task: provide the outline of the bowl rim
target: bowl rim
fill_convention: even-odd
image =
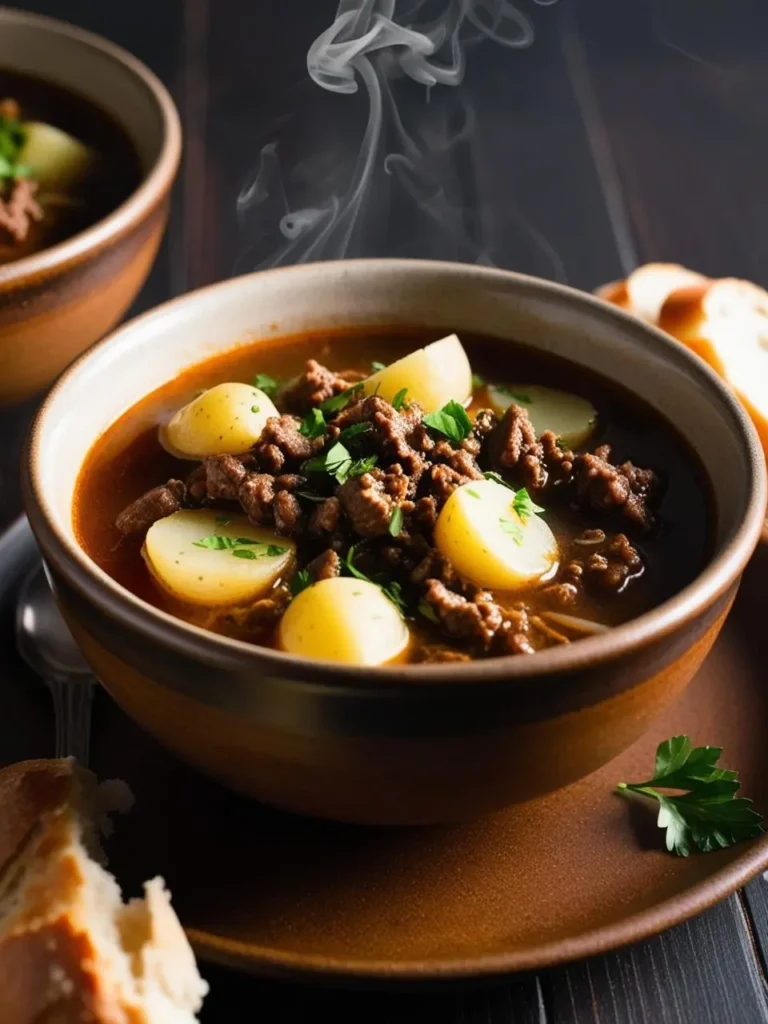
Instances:
[[[113,61],[120,64],[142,83],[153,99],[161,116],[163,128],[160,149],[153,163],[143,176],[139,184],[117,208],[84,230],[63,241],[0,267],[0,287],[7,287],[25,283],[26,279],[39,274],[53,271],[98,249],[112,238],[125,232],[140,220],[166,192],[175,178],[182,151],[182,134],[179,114],[169,91],[156,75],[141,61],[127,50],[97,34],[55,18],[10,7],[0,7],[0,25],[10,23],[41,29],[77,42],[100,52]]]
[[[444,261],[374,258],[301,264],[258,271],[209,285],[175,298],[122,325],[84,353],[61,376],[42,403],[31,425],[23,457],[23,484],[26,512],[44,555],[76,591],[98,605],[106,615],[160,645],[199,662],[222,669],[267,674],[342,689],[359,685],[361,673],[371,689],[434,684],[512,683],[533,677],[557,676],[610,662],[676,632],[711,607],[737,580],[761,537],[768,500],[768,478],[763,450],[753,424],[732,391],[705,362],[667,334],[591,294],[557,283],[507,270]],[[730,538],[693,581],[677,594],[632,620],[574,644],[543,650],[526,659],[510,655],[461,663],[360,666],[308,659],[222,636],[186,622],[141,600],[106,574],[76,542],[58,531],[42,485],[40,439],[51,404],[82,365],[143,326],[212,294],[247,289],[249,281],[269,275],[300,275],[323,267],[329,274],[350,269],[383,274],[404,270],[473,277],[479,281],[516,284],[517,288],[588,308],[631,332],[641,332],[672,360],[681,363],[726,405],[743,443],[748,464],[747,499],[743,519]]]

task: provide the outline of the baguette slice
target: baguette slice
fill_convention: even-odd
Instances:
[[[116,881],[102,866],[95,821],[109,809],[103,805],[105,796],[121,792],[119,787],[97,787],[94,777],[69,759],[25,762],[0,771],[0,1020],[5,1024],[175,1024],[192,1024],[208,988],[198,973],[193,954],[159,877],[145,884],[145,897],[124,904]]]

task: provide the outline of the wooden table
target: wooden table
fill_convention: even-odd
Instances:
[[[555,5],[519,0],[537,31],[532,47],[517,50],[487,42],[468,49],[466,78],[461,88],[436,87],[427,105],[425,89],[402,77],[387,83],[408,134],[410,165],[395,161],[384,174],[382,160],[405,144],[386,115],[372,178],[348,243],[338,229],[316,256],[410,255],[486,261],[590,289],[648,260],[681,261],[709,274],[742,276],[768,282],[768,8],[767,0],[561,0]],[[336,0],[16,0],[16,5],[76,22],[124,45],[149,64],[171,88],[181,111],[186,135],[185,161],[168,238],[137,308],[144,309],[172,295],[282,257],[289,261],[311,252],[311,242],[328,222],[331,196],[343,200],[353,179],[369,108],[365,90],[351,96],[324,91],[307,76],[307,47],[335,18]],[[213,989],[202,1018],[209,1022],[310,1022],[326,1011],[337,1021],[402,1024],[582,1024],[751,1024],[768,1020],[768,883],[759,880],[699,918],[635,948],[532,976],[510,978],[482,988],[377,994],[287,986],[205,968]],[[19,513],[16,461],[32,406],[0,414],[0,526]],[[315,223],[292,250],[277,224],[287,209],[314,209]]]

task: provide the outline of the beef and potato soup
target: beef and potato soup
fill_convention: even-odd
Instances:
[[[75,530],[85,551],[113,578],[141,598],[186,620],[220,633],[302,656],[360,664],[461,661],[480,657],[527,654],[604,631],[666,600],[694,579],[707,558],[710,509],[707,483],[696,458],[659,414],[624,391],[562,360],[487,338],[370,328],[291,338],[242,347],[187,371],[131,409],[95,444],[80,474],[74,510]]]
[[[0,265],[27,256],[71,237],[109,214],[136,189],[141,179],[141,170],[137,153],[121,128],[99,107],[63,88],[23,74],[0,70]]]

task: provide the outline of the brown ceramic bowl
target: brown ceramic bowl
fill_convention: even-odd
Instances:
[[[26,508],[72,630],[101,681],[125,711],[179,756],[228,785],[270,803],[309,815],[369,823],[428,823],[468,818],[552,790],[596,769],[630,745],[681,692],[708,652],[731,605],[744,567],[759,538],[766,502],[766,468],[754,428],[732,395],[705,364],[666,336],[593,297],[554,284],[492,269],[421,261],[366,260],[298,266],[243,277],[185,296],[123,327],[70,368],[46,399],[32,431],[25,470]],[[367,669],[312,661],[226,639],[182,622],[142,602],[103,573],[78,546],[70,511],[77,474],[91,445],[116,418],[149,392],[207,356],[277,333],[383,323],[485,333],[568,355],[651,401],[699,454],[712,485],[714,555],[696,582],[658,608],[610,632],[531,656],[468,663]]]
[[[121,126],[134,145],[145,173],[140,186],[112,214],[66,241],[0,267],[0,405],[14,403],[45,389],[78,354],[116,325],[145,282],[158,248],[168,216],[170,190],[177,171],[181,149],[181,133],[177,112],[167,90],[147,68],[127,52],[94,35],[58,21],[0,7],[0,68],[23,72],[69,89],[94,102]]]

